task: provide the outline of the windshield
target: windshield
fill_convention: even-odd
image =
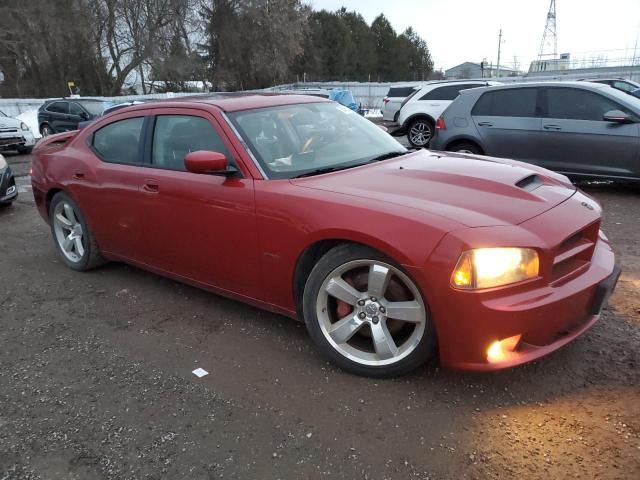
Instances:
[[[637,98],[634,96],[614,88],[607,88],[606,93],[613,97],[619,100],[622,104],[631,109],[632,109],[636,116],[640,116],[640,98]]]
[[[228,115],[269,178],[291,178],[303,175],[356,166],[380,159],[391,154],[402,154],[408,151],[392,137],[368,120],[346,107],[333,103],[319,103],[317,104],[301,104],[234,112]]]
[[[95,101],[89,102],[85,101],[83,102],[81,101],[77,103],[80,103],[85,110],[92,115],[97,116],[101,115],[104,110],[113,104],[110,102],[105,102]]]

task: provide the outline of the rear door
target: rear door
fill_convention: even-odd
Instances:
[[[70,130],[68,116],[69,118],[69,103],[65,101],[57,101],[50,104],[46,107],[49,119],[49,125],[53,128],[54,132],[58,133]]]
[[[90,148],[94,155],[94,160],[70,173],[77,186],[73,193],[78,197],[102,250],[138,262],[143,261],[147,245],[152,239],[146,235],[143,222],[145,213],[142,207],[139,186],[149,168],[144,166],[143,141],[146,119],[143,112],[136,112],[137,116],[118,118],[94,132],[90,138]]]
[[[507,157],[534,163],[540,163],[540,154],[539,145],[541,133],[541,126],[540,109],[538,105],[538,89],[534,87],[520,87],[518,88],[488,90],[482,94],[474,106],[471,113],[473,121],[482,140],[482,144],[486,154],[499,157]]]
[[[613,176],[637,176],[640,151],[640,132],[638,123],[622,124],[603,121],[603,115],[610,110],[621,110],[633,115],[628,109],[600,93],[573,87],[546,87],[541,90],[546,113],[542,120],[543,138],[540,146],[543,159],[542,166],[562,172],[588,175],[589,174]]]

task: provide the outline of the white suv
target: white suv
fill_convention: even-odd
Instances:
[[[433,135],[436,120],[458,95],[461,90],[492,85],[498,85],[502,83],[479,80],[460,80],[458,81],[440,81],[423,85],[404,101],[400,109],[397,121],[400,127],[391,134],[396,135],[406,135],[410,144],[415,147],[427,147]]]

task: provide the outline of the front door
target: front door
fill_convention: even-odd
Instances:
[[[213,116],[205,111],[194,109],[157,109],[152,138],[150,142],[151,168],[140,186],[145,196],[144,204],[146,231],[149,241],[146,251],[147,262],[155,267],[187,279],[253,298],[259,289],[259,258],[255,216],[253,179],[245,172]],[[234,177],[191,173],[186,171],[184,161],[187,153],[201,150],[217,151],[226,154],[230,164],[238,167],[239,175]]]
[[[623,106],[599,93],[573,87],[550,87],[543,90],[546,101],[546,114],[542,120],[543,136],[541,147],[545,161],[542,165],[547,168],[561,172],[594,175],[636,177],[640,175],[640,131],[638,123],[621,124],[603,121],[603,115],[610,110],[626,110]]]

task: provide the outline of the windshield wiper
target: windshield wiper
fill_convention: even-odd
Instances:
[[[369,160],[369,162],[374,162],[381,161],[401,156],[408,154],[409,152],[405,150],[406,151],[396,151],[388,152],[384,154],[380,155]]]
[[[357,165],[340,166],[328,167],[320,168],[305,172],[301,174],[297,175],[291,178],[300,178],[312,176],[327,173],[343,170],[363,165],[364,164],[355,164]]]

